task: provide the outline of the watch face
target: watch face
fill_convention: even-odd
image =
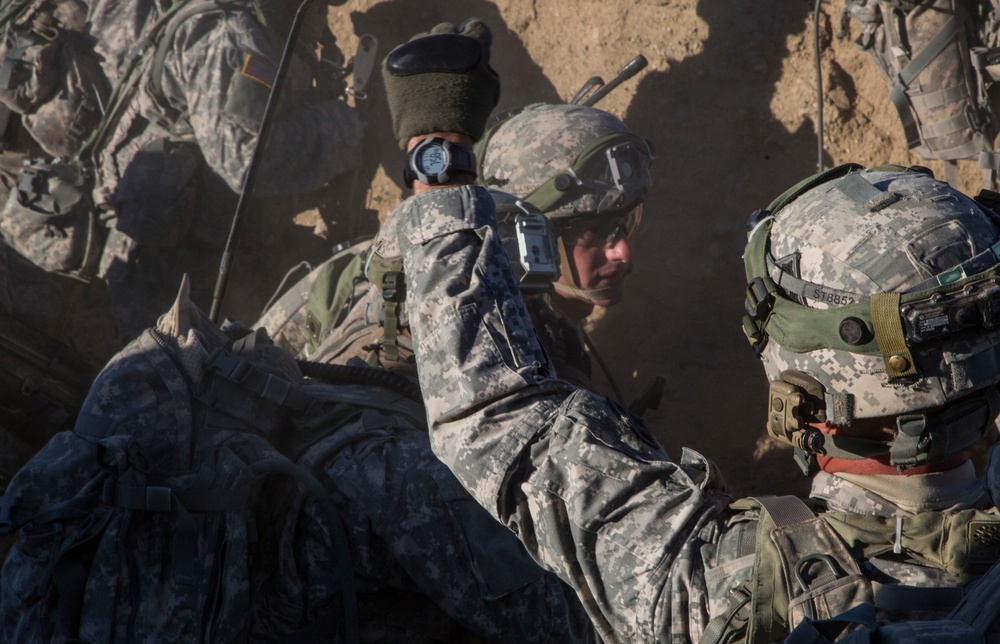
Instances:
[[[429,145],[420,151],[416,159],[416,165],[424,173],[431,176],[439,174],[446,169],[446,161],[443,149],[438,145]]]

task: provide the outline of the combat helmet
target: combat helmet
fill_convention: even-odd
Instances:
[[[799,465],[810,474],[817,454],[853,459],[888,455],[890,463],[900,469],[938,462],[977,443],[1000,409],[1000,250],[1000,219],[990,206],[1000,194],[983,192],[975,201],[935,178],[926,169],[886,166],[866,170],[851,163],[803,181],[750,218],[744,258],[748,283],[744,329],[771,380],[768,405],[768,433],[793,445]],[[895,417],[895,438],[879,441],[821,433],[806,423],[824,421],[847,427],[854,419]]]
[[[597,108],[568,104],[535,104],[500,115],[475,147],[480,184],[514,194],[556,222],[563,233],[558,238],[562,274],[566,282],[554,286],[566,295],[587,301],[609,299],[620,284],[601,290],[581,289],[567,260],[565,233],[584,222],[591,226],[603,219],[607,226],[609,239],[634,232],[641,218],[642,204],[651,181],[649,169],[653,156],[649,142],[636,135],[618,118]]]

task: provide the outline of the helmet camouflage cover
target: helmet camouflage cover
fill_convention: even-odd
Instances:
[[[491,128],[476,146],[480,183],[506,191],[530,203],[551,218],[558,219],[590,214],[627,211],[641,203],[651,182],[649,168],[653,157],[648,143],[636,135],[617,117],[596,108],[565,104],[535,104],[527,107]]]
[[[857,166],[842,166],[789,191],[752,220],[745,257],[749,285],[744,326],[772,382],[799,382],[785,374],[801,374],[821,384],[820,419],[847,426],[852,419],[895,416],[902,432],[901,419],[941,407],[981,390],[994,391],[1000,376],[1000,235],[997,214],[925,172],[893,166],[864,170]],[[991,403],[987,423],[996,414],[995,403]],[[771,417],[777,406],[772,387]]]
[[[585,231],[597,224],[596,218],[602,218],[612,240],[622,232],[630,236],[640,224],[643,200],[651,183],[649,168],[654,157],[649,143],[636,135],[616,116],[592,107],[564,104],[533,104],[515,112],[491,127],[475,147],[480,184],[510,193],[542,212],[548,218],[560,224],[561,233],[557,240],[563,281],[553,285],[562,295],[590,302],[617,299],[622,283],[599,289],[584,289],[577,282],[564,238],[580,223]]]

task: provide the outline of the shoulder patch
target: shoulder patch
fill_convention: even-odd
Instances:
[[[272,88],[276,75],[276,66],[268,60],[258,55],[247,53],[241,70],[241,74],[263,85],[269,89]]]

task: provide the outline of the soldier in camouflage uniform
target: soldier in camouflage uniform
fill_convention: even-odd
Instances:
[[[155,55],[147,59],[140,86],[107,129],[97,154],[95,203],[108,220],[110,232],[98,273],[111,284],[116,316],[125,340],[153,322],[155,313],[166,308],[183,272],[191,273],[196,301],[207,307],[231,220],[232,195],[240,189],[274,77],[281,43],[290,21],[291,9],[269,0],[255,4],[194,3],[166,25]],[[361,121],[340,96],[307,87],[296,93],[293,80],[272,129],[254,193],[259,196],[300,194],[319,189],[336,176],[354,168],[361,141]],[[119,80],[126,56],[163,15],[168,6],[153,0],[95,0],[90,12],[91,32],[97,39],[96,48],[109,79]],[[276,42],[261,25],[254,11],[272,6],[270,33],[280,35]],[[284,223],[275,221],[261,238],[274,237],[275,228]],[[318,14],[312,21],[326,20]]]
[[[596,108],[564,104],[534,104],[507,114],[477,142],[478,183],[515,196],[528,206],[538,208],[555,224],[560,278],[549,288],[522,288],[535,328],[560,377],[586,388],[591,384],[591,363],[585,346],[594,351],[582,325],[595,306],[610,306],[620,300],[625,278],[632,270],[631,238],[640,222],[644,198],[651,180],[648,170],[652,157],[648,143],[632,133],[617,117]],[[323,362],[346,363],[352,356],[415,376],[411,349],[404,323],[399,325],[398,351],[395,347],[388,359],[384,350],[384,305],[381,292],[362,276],[363,259],[345,267],[338,280],[324,280],[322,270],[292,288],[292,296],[265,314],[259,324],[274,329],[289,349]],[[293,323],[294,299],[310,301]],[[578,180],[557,191],[553,186],[572,174]],[[513,237],[513,226],[501,225],[502,236]],[[507,253],[514,263],[516,253]]]
[[[590,387],[591,363],[583,347],[595,351],[582,326],[595,307],[608,307],[621,300],[625,279],[633,267],[632,238],[640,223],[645,195],[651,182],[649,167],[653,158],[650,143],[634,134],[620,119],[597,108],[565,104],[535,104],[502,116],[476,145],[479,175],[477,183],[505,191],[541,210],[557,227],[561,275],[551,292],[525,299],[541,340],[556,362],[559,376],[584,387]],[[614,378],[606,374],[619,397]]]
[[[195,297],[207,307],[238,192],[251,157],[294,9],[274,0],[221,3],[216,0],[192,0],[174,4],[150,0],[107,1],[27,0],[28,11],[15,19],[16,29],[0,45],[0,102],[21,115],[14,121],[34,139],[27,154],[59,157],[20,174],[18,199],[11,200],[0,219],[0,229],[9,243],[45,270],[106,279],[111,287],[115,318],[124,341],[154,322],[152,316],[166,308],[183,272],[191,272]],[[363,124],[343,99],[343,69],[335,65],[321,69],[316,59],[317,33],[327,32],[325,14],[313,14],[300,38],[254,190],[257,197],[303,195],[321,188],[356,165]],[[285,253],[298,229],[289,222],[296,212],[285,212],[247,229],[255,236],[246,246],[271,244],[246,261],[256,263],[259,291],[261,278],[277,282],[275,275],[260,275],[261,268],[287,270]],[[344,59],[328,38],[323,45],[324,63]],[[37,210],[51,201],[44,231],[39,231]],[[251,300],[238,313],[255,316],[264,302]],[[304,234],[294,241],[303,243],[311,236]]]
[[[73,140],[66,112],[77,113],[71,90],[84,84],[104,92],[107,82],[97,65],[87,65],[89,45],[81,35],[86,23],[86,7],[75,0],[52,0],[31,15],[33,30],[22,24],[9,26],[0,37],[0,205],[0,231],[4,235],[0,247],[0,493],[5,489],[13,473],[58,430],[68,429],[93,377],[120,346],[110,312],[110,304],[106,286],[99,281],[80,279],[78,275],[49,271],[24,254],[7,229],[4,206],[24,163],[33,158],[72,153]],[[41,227],[40,232],[50,240],[62,238],[57,227]],[[19,3],[6,3],[1,13],[3,21]],[[0,558],[7,548],[0,542]]]
[[[746,252],[748,299],[744,325],[770,379],[768,432],[795,445],[798,462],[814,477],[811,498],[773,497],[733,500],[713,462],[688,449],[672,462],[641,421],[613,402],[559,380],[541,348],[495,235],[494,201],[461,177],[438,185],[423,185],[391,215],[374,242],[377,255],[403,258],[413,343],[435,451],[479,502],[516,533],[535,558],[574,587],[606,641],[774,641],[801,622],[832,617],[854,606],[874,606],[882,619],[941,618],[996,559],[995,535],[1000,527],[997,449],[983,478],[978,479],[965,451],[993,428],[1000,405],[1000,334],[996,312],[1000,299],[1000,218],[988,205],[971,200],[923,171],[894,166],[869,170],[848,164],[797,185],[752,219]],[[458,121],[439,118],[445,94],[431,90],[442,63],[418,54],[418,39],[390,53],[383,71],[397,134],[414,147],[429,133],[452,132],[454,141],[470,143]]]
[[[0,219],[5,244],[0,262],[0,314],[13,318],[3,334],[35,364],[30,369],[5,358],[0,397],[4,428],[0,430],[0,487],[55,431],[68,427],[92,377],[114,352],[166,310],[184,272],[190,272],[199,303],[208,306],[238,189],[252,153],[283,38],[291,19],[290,10],[275,2],[241,3],[189,2],[174,20],[163,21],[172,3],[153,0],[96,0],[88,5],[76,0],[42,1],[0,45],[0,64],[6,84],[0,98],[25,112],[8,120],[0,174],[4,198],[17,181],[21,161],[59,156],[42,168],[85,168],[96,180],[62,181],[59,188],[73,188],[72,209],[56,202],[57,217],[41,226],[23,202],[33,199],[32,190],[57,192],[47,174],[20,185],[23,199],[13,192]],[[315,190],[353,166],[361,136],[361,121],[338,95],[291,84],[292,89],[274,124],[255,195],[293,195]],[[65,264],[55,262],[51,244],[82,237],[86,251],[77,247]],[[59,46],[63,66],[29,59],[40,37],[43,51]],[[22,95],[39,84],[57,88],[54,93],[35,96],[27,106]],[[56,24],[59,37],[51,42],[35,33]],[[277,216],[268,234],[254,237],[284,239]],[[267,31],[259,23],[255,7],[276,20]],[[25,52],[11,36],[16,31],[33,46]],[[83,146],[101,122],[104,130],[86,151]],[[53,364],[77,374],[69,383]],[[110,89],[120,82],[120,100],[112,100]],[[35,77],[22,75],[25,66],[33,66]],[[112,113],[102,122],[98,106]],[[39,334],[37,343],[21,327]],[[66,225],[68,215],[84,218]],[[77,123],[76,115],[92,115]]]

